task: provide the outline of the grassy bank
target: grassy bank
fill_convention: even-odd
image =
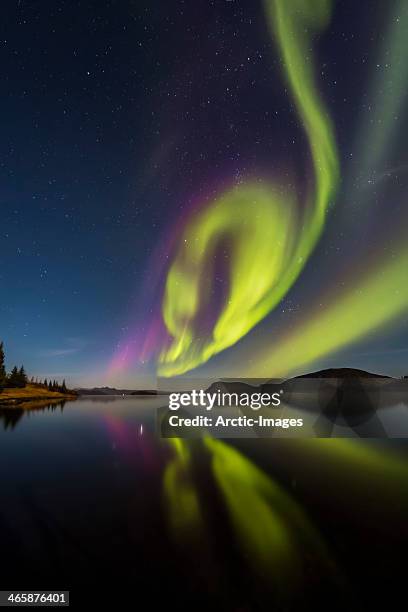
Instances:
[[[0,406],[5,405],[10,406],[17,405],[34,400],[41,400],[76,399],[77,395],[71,392],[63,393],[55,391],[51,391],[43,387],[28,384],[25,388],[5,388],[0,394]]]

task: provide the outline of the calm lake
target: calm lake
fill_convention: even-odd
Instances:
[[[72,602],[85,592],[87,599],[119,598],[131,592],[135,607],[146,597],[164,596],[172,609],[180,605],[235,610],[302,609],[306,604],[333,609],[364,609],[384,586],[395,595],[404,592],[406,554],[402,544],[407,535],[408,489],[408,446],[405,441],[305,440],[163,440],[156,433],[156,410],[164,400],[154,397],[87,397],[48,409],[25,412],[16,409],[0,410],[0,505],[1,589],[70,589]]]

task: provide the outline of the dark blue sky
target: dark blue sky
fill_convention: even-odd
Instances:
[[[149,2],[127,1],[23,0],[4,3],[0,32],[0,89],[1,135],[0,142],[1,268],[0,336],[6,344],[7,366],[23,362],[31,375],[65,377],[74,384],[103,383],[106,369],[118,343],[130,326],[144,325],[153,307],[155,278],[149,276],[151,257],[189,206],[224,183],[268,168],[300,163],[305,152],[304,138],[286,94],[260,2],[230,0],[186,2],[175,0]],[[321,88],[334,119],[342,161],[348,158],[351,140],[367,99],[367,58],[373,57],[381,39],[379,29],[384,12],[381,3],[345,1],[338,3],[331,28],[320,40]],[[313,290],[320,277],[317,253],[308,282],[300,283],[299,295],[288,296],[298,304],[301,295]],[[403,349],[399,336],[374,349]],[[334,223],[325,240],[335,242],[338,234]]]

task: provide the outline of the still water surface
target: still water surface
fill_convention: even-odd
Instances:
[[[207,440],[171,441],[161,439],[156,432],[156,410],[164,401],[154,397],[111,398],[89,397],[48,409],[25,412],[16,409],[0,410],[0,501],[1,589],[70,589],[72,594],[95,589],[117,594],[132,592],[136,603],[144,596],[163,595],[173,606],[185,604],[233,610],[296,609],[307,604],[334,609],[366,609],[368,598],[375,600],[380,583],[396,594],[403,589],[402,576],[406,565],[402,543],[407,536],[408,486],[407,447],[403,441],[301,440]]]

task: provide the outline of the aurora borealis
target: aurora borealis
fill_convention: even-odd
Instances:
[[[2,143],[3,237],[1,245],[3,266],[2,336],[11,362],[22,361],[35,376],[65,377],[73,385],[155,386],[155,378],[196,371],[218,376],[275,376],[331,366],[351,366],[396,375],[407,373],[406,211],[407,161],[403,135],[407,128],[407,3],[399,0],[390,3],[312,0],[308,2],[269,0],[247,3],[236,0],[188,4],[161,0],[156,3],[121,3],[114,15],[110,4],[84,5],[77,20],[75,5],[44,2],[40,8],[24,1],[12,9],[2,35],[6,56],[2,105],[7,122]]]
[[[314,28],[328,27],[330,2],[284,3],[277,0],[265,3],[266,14],[280,54],[285,75],[301,123],[307,134],[314,173],[312,193],[304,195],[303,218],[299,223],[299,194],[286,192],[280,185],[280,202],[272,189],[258,193],[255,188],[241,185],[206,207],[189,225],[182,236],[184,240],[168,273],[163,302],[163,319],[173,340],[170,346],[160,357],[159,373],[166,375],[181,374],[208,360],[212,355],[234,344],[275,307],[296,281],[324,227],[330,198],[334,197],[339,178],[336,146],[327,112],[317,92],[309,37]],[[285,376],[309,367],[317,361],[394,321],[405,312],[408,305],[408,294],[404,282],[408,261],[403,237],[397,236],[392,254],[378,259],[330,297],[326,287],[319,294],[325,301],[325,308],[305,316],[302,322],[282,336],[272,349],[269,337],[249,345],[254,357],[250,366],[236,366],[235,374],[255,376]],[[390,145],[408,80],[403,67],[401,79],[396,76],[404,55],[403,28],[408,13],[406,5],[399,3],[396,14],[391,11],[389,28],[383,59],[391,73],[389,80],[376,84],[375,95],[383,103],[375,105],[371,128],[361,154],[362,172],[379,173],[378,161],[386,159],[386,147]],[[197,325],[195,336],[192,323],[208,294],[208,278],[213,272],[210,266],[204,267],[203,260],[211,257],[218,237],[237,225],[242,236],[231,243],[229,285],[223,308],[205,338]],[[396,82],[396,91],[393,97],[383,91]],[[369,199],[366,192],[359,200],[361,206]],[[259,224],[259,230],[253,228],[254,217]]]
[[[308,138],[314,172],[313,191],[305,196],[306,201],[303,214],[299,210],[296,195],[285,191],[285,186],[263,187],[244,184],[223,195],[203,212],[185,232],[182,247],[168,273],[164,297],[163,316],[168,331],[174,339],[169,350],[161,355],[159,372],[163,374],[181,374],[208,360],[212,355],[234,344],[279,303],[301,271],[323,228],[329,202],[337,184],[337,157],[330,124],[314,84],[314,72],[305,56],[310,43],[305,24],[316,27],[326,21],[328,9],[327,1],[313,5],[313,9],[303,2],[283,3],[278,1],[264,3],[283,60],[286,76],[299,116]],[[230,257],[229,288],[223,309],[204,343],[192,330],[194,319],[208,291],[202,277],[212,275],[211,267],[205,265],[219,241],[233,234]]]

